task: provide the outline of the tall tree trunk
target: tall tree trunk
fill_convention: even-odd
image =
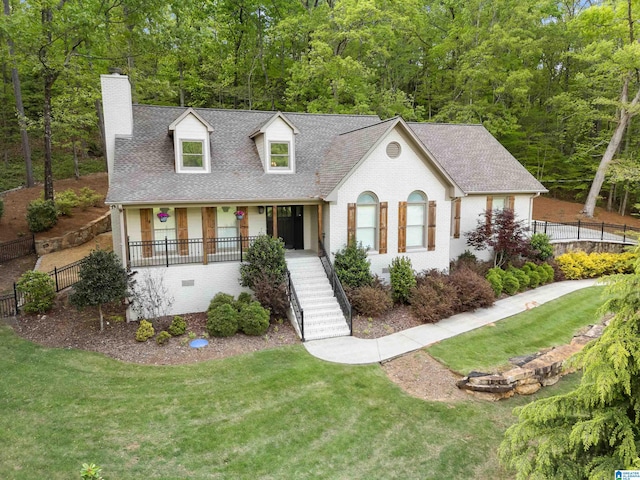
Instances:
[[[625,79],[622,90],[621,98],[620,117],[619,122],[603,156],[595,176],[582,212],[586,217],[593,217],[597,199],[605,179],[606,170],[613,159],[619,147],[630,119],[634,115],[633,108],[637,105],[640,100],[640,87],[631,103],[627,106],[629,84],[632,76],[630,73]]]
[[[29,140],[27,130],[21,92],[21,86],[18,71],[15,65],[14,52],[14,45],[13,40],[9,37],[7,41],[9,50],[9,56],[13,65],[11,70],[14,95],[18,117],[19,126],[21,134],[22,148],[25,162],[26,176],[26,186],[30,187],[34,186],[34,180],[33,175],[31,153]],[[5,16],[10,16],[10,7],[9,0],[3,0],[4,10]]]
[[[615,186],[616,186],[615,182],[612,182],[610,186],[609,197],[608,196],[607,207],[607,211],[611,213],[613,205],[613,201],[615,194]]]
[[[72,142],[73,155],[74,165],[74,175],[76,180],[79,180],[80,176],[79,169],[79,165],[77,147],[77,143],[75,139]]]
[[[624,216],[625,214],[626,209],[629,195],[629,191],[628,184],[625,184],[624,189],[624,193],[623,200],[620,207],[619,214]]]
[[[44,99],[43,112],[44,134],[44,194],[45,200],[54,200],[53,178],[52,169],[52,150],[51,117],[51,103],[52,87],[55,81],[56,76],[54,72],[46,70],[44,74]]]

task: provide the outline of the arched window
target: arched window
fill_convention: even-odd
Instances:
[[[372,192],[363,192],[358,198],[356,208],[356,242],[361,243],[365,249],[376,249],[378,201],[377,197]]]
[[[407,203],[407,214],[406,237],[406,247],[425,247],[426,215],[427,211],[426,207],[427,199],[425,194],[418,191],[414,191],[409,195]]]

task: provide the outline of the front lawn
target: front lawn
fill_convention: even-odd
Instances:
[[[582,327],[599,322],[596,312],[604,302],[602,295],[603,287],[592,287],[574,292],[530,310],[498,322],[493,326],[488,326],[450,338],[428,348],[427,352],[453,370],[462,374],[466,374],[473,370],[477,371],[490,372],[505,366],[512,357],[531,354],[545,348],[569,343],[576,331]]]
[[[513,422],[512,407],[532,400],[535,396],[494,403],[472,400],[449,404],[421,401],[405,394],[387,379],[380,366],[344,366],[324,362],[311,357],[302,346],[284,347],[231,358],[188,365],[154,367],[122,363],[97,354],[73,350],[43,348],[19,338],[3,325],[0,329],[0,479],[77,479],[82,462],[94,462],[103,467],[105,479],[214,478],[252,479],[311,478],[351,479],[392,478],[511,478],[497,466],[496,451],[505,429]],[[543,391],[541,395],[563,392],[575,385],[575,377]]]

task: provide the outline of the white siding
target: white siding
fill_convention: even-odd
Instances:
[[[189,114],[175,127],[174,136],[174,142],[175,164],[176,171],[182,173],[206,173],[210,171],[210,145],[207,127],[200,122],[194,115]],[[204,170],[181,170],[181,140],[199,140],[204,142],[203,151],[204,155],[203,162]]]
[[[132,115],[132,104],[131,89],[128,77],[123,75],[113,74],[109,75],[101,75],[101,81],[106,148],[107,163],[109,176],[110,180],[113,172],[114,159],[115,141],[116,135],[124,135],[128,136],[132,135],[133,120]]]
[[[264,159],[265,171],[270,171],[270,153],[269,149],[270,142],[289,142],[290,166],[290,170],[273,170],[272,173],[277,174],[282,174],[295,173],[295,135],[289,125],[280,118],[276,118],[267,128],[264,135]]]

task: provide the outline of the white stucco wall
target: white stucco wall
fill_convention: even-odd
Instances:
[[[405,256],[411,259],[414,270],[419,271],[426,269],[448,269],[450,254],[449,249],[451,199],[443,182],[427,164],[421,155],[415,152],[408,140],[396,129],[390,133],[340,187],[337,193],[336,201],[329,206],[330,218],[328,231],[330,250],[332,254],[347,244],[347,215],[349,203],[356,203],[359,195],[367,190],[378,196],[379,202],[388,202],[387,237],[387,253],[368,252],[372,273],[387,277],[386,270],[392,259],[398,256]],[[436,249],[430,252],[426,248],[408,249],[406,253],[398,253],[398,202],[407,201],[409,195],[416,190],[425,193],[428,201],[436,201]],[[402,150],[399,158],[391,159],[386,155],[386,146],[393,141],[398,142]]]

